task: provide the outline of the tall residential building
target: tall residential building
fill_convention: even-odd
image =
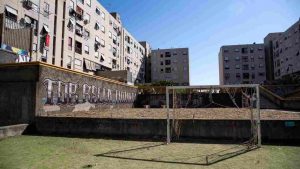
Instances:
[[[166,81],[171,81],[177,85],[189,85],[189,52],[188,48],[176,48],[172,49],[162,49],[152,50],[151,54],[151,81],[153,82]]]
[[[148,42],[144,41],[140,42],[140,43],[145,49],[145,83],[151,83],[151,57],[150,53],[151,55],[151,49],[152,51],[150,44]]]
[[[297,74],[300,75],[300,19],[284,32],[275,33],[271,33],[267,35],[264,39],[265,46],[266,52],[266,57],[269,58],[266,62],[267,68],[269,75],[268,80],[274,80],[280,79],[285,76],[293,74]]]
[[[247,44],[243,45],[237,45],[221,46],[219,53],[219,76],[221,85],[234,84],[259,84],[263,83],[266,79],[265,61],[264,44]]]
[[[0,5],[0,11],[3,25],[0,30],[16,30],[21,31],[26,28],[32,28],[33,32],[31,39],[32,46],[23,50],[27,51],[31,61],[41,61],[58,66],[95,75],[97,71],[113,70],[111,71],[125,70],[129,70],[132,75],[130,81],[139,83],[143,82],[144,72],[144,58],[145,50],[131,34],[123,27],[120,16],[116,13],[110,13],[96,0],[5,0],[1,0]],[[13,49],[22,50],[22,46],[16,42],[11,42],[5,39],[12,39],[11,35],[1,34],[1,46],[5,49]]]

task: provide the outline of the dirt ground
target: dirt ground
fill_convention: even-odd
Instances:
[[[77,112],[63,113],[49,113],[45,116],[66,117],[76,117],[97,118],[110,118],[133,119],[167,119],[167,109],[152,109],[134,108],[120,109],[114,108],[112,109],[108,109],[100,111]],[[177,119],[229,119],[227,120],[234,119],[238,119],[245,120],[250,119],[251,113],[249,109],[222,108],[200,108],[198,109],[175,109],[175,111],[170,111],[170,116],[171,118],[175,117]],[[286,111],[280,110],[262,109],[260,115],[262,120],[300,120],[300,112]],[[254,115],[258,114],[254,112]]]

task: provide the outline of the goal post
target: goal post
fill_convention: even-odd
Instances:
[[[260,105],[259,84],[242,84],[238,85],[213,85],[191,86],[166,86],[166,98],[167,120],[167,139],[166,141],[169,145],[172,141],[172,131],[174,131],[174,126],[175,122],[177,126],[177,130],[179,125],[179,136],[180,134],[180,123],[175,121],[182,118],[191,118],[189,117],[183,117],[184,115],[179,112],[179,114],[175,114],[175,111],[184,111],[181,109],[193,109],[193,117],[199,115],[198,111],[202,108],[206,110],[212,108],[219,108],[216,111],[228,108],[233,111],[235,109],[249,113],[251,117],[248,119],[252,121],[251,122],[251,140],[252,138],[257,147],[261,147],[261,136],[260,113]]]

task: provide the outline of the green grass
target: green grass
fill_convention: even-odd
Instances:
[[[180,164],[180,162],[199,163],[203,163],[203,155],[212,153],[235,146],[234,145],[206,144],[176,143],[165,145],[150,147],[152,145],[158,145],[159,143],[131,141],[96,139],[66,138],[60,137],[24,136],[9,138],[0,141],[0,169],[34,168],[38,169],[47,168],[103,168],[107,169],[112,168],[128,168],[132,169],[149,168],[169,168],[173,169],[190,168],[225,169],[245,169],[249,168],[260,169],[270,168],[279,169],[295,169],[300,168],[300,147],[282,146],[266,146],[219,162],[208,166],[202,165],[196,165]],[[138,148],[138,147],[149,147],[132,151],[112,153],[114,151]],[[121,158],[104,157],[104,152],[106,156],[123,157]],[[164,161],[168,162],[151,162],[151,160]],[[135,160],[131,160],[134,159],[144,159],[143,161]],[[170,162],[178,162],[179,164],[172,163]]]

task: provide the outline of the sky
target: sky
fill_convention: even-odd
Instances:
[[[300,0],[99,0],[102,5],[110,12],[118,12],[121,16],[122,23],[137,40],[142,41],[146,41],[151,44],[152,49],[162,48],[189,47],[190,61],[190,81],[191,85],[200,85],[219,84],[219,78],[218,55],[220,47],[224,45],[245,44],[256,42],[257,43],[263,43],[263,39],[269,32],[283,32],[300,18]]]

